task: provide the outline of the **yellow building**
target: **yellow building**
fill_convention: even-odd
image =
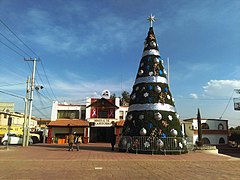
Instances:
[[[0,134],[3,134],[8,131],[8,118],[11,117],[12,119],[12,124],[10,130],[10,132],[15,132],[21,134],[23,133],[23,128],[24,118],[24,114],[15,112],[12,112],[0,111]],[[37,119],[34,117],[32,117],[29,124],[30,131],[35,129],[37,125]]]

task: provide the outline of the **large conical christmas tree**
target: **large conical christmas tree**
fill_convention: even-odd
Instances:
[[[174,99],[170,91],[167,78],[167,73],[164,67],[162,58],[161,58],[156,39],[153,29],[152,24],[155,20],[155,17],[151,15],[147,18],[150,22],[150,26],[149,31],[144,43],[144,48],[138,71],[135,82],[133,86],[132,92],[130,98],[129,108],[123,130],[123,136],[150,136],[155,137],[160,134],[164,137],[172,137],[181,136],[181,130],[180,126],[179,117],[175,110]]]

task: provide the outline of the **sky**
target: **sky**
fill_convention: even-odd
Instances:
[[[26,78],[31,75],[33,62],[25,60],[32,58],[38,58],[35,85],[40,85],[45,88],[33,92],[33,115],[45,119],[50,118],[52,101],[66,102],[74,104],[84,104],[87,97],[98,97],[106,89],[118,96],[125,90],[131,93],[144,47],[143,44],[149,28],[149,22],[145,19],[151,14],[158,18],[153,25],[161,56],[164,60],[165,65],[167,69],[167,58],[169,58],[169,70],[170,90],[175,100],[175,106],[181,119],[192,118],[196,117],[197,109],[200,108],[202,118],[220,118],[229,120],[229,127],[240,126],[240,112],[234,110],[233,99],[240,96],[233,90],[240,89],[240,10],[240,0],[234,0],[147,0],[100,0],[43,0],[39,1],[23,0],[0,0],[0,92],[0,102],[15,102],[15,111],[24,112],[24,100],[5,93],[8,93],[24,97],[26,92]]]

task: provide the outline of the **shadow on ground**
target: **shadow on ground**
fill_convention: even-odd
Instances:
[[[110,152],[111,150],[111,145],[107,143],[90,143],[88,144],[80,144],[80,150],[98,151],[105,152]],[[47,150],[52,151],[67,151],[68,149],[68,144],[63,144],[65,145],[59,144],[44,144],[40,143],[38,144],[34,144],[33,147],[35,146],[37,147],[50,148]],[[76,150],[76,145],[74,145],[74,150]],[[117,151],[116,147],[115,150],[116,151]]]
[[[240,148],[234,148],[227,145],[220,145],[222,146],[217,146],[218,152],[220,154],[226,155],[237,158],[240,158]]]

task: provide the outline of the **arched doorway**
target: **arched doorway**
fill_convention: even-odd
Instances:
[[[210,144],[210,140],[208,138],[204,137],[202,140],[203,144]]]
[[[225,141],[223,137],[222,136],[219,140],[219,144],[225,144]]]

